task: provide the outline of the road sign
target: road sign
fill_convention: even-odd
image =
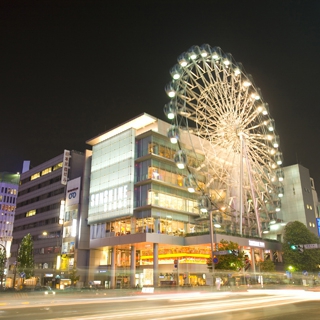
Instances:
[[[307,249],[316,249],[320,246],[317,244],[304,244],[304,248]]]
[[[214,257],[213,259],[213,263],[216,264],[219,262],[218,258]]]
[[[212,252],[214,256],[215,255],[226,255],[230,254],[229,250],[226,250],[222,251],[214,251]]]

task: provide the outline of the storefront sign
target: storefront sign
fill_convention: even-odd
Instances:
[[[265,243],[263,242],[251,240],[249,240],[249,246],[264,248],[265,247]]]

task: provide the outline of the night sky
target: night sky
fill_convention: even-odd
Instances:
[[[275,119],[277,132],[280,136],[285,166],[299,163],[308,168],[316,183],[316,187],[320,191],[320,150],[319,146],[320,130],[319,121],[320,89],[320,1],[280,1],[208,0],[160,1],[154,0],[142,1],[93,1],[15,1],[0,1],[0,108],[1,112],[0,171],[20,172],[23,160],[31,160],[31,165],[35,166],[69,149],[83,151],[88,147],[85,141],[144,112],[164,120],[163,107],[168,100],[163,87],[170,81],[169,71],[179,55],[194,45],[208,44],[221,47],[224,52],[230,52],[237,61],[242,63],[247,73],[252,75],[256,86],[260,87],[265,101],[269,103],[271,116]]]

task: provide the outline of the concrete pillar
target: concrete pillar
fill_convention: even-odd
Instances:
[[[132,288],[135,287],[135,283],[136,265],[136,248],[135,246],[131,246],[131,253],[130,270],[130,284]]]
[[[115,289],[115,284],[116,278],[115,280],[116,268],[116,262],[115,264],[116,258],[116,248],[114,247],[112,247],[111,252],[111,262],[110,279],[111,277],[110,285],[111,289]]]
[[[153,246],[153,285],[154,287],[158,287],[159,286],[159,282],[158,261],[158,248],[159,244],[158,243],[154,243]]]

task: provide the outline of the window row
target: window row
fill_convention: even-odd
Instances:
[[[3,194],[7,194],[16,195],[17,193],[17,189],[13,188],[3,187],[1,187],[1,193]]]
[[[40,226],[47,225],[51,224],[58,223],[59,219],[60,218],[57,217],[53,218],[40,221],[35,222],[28,224],[16,227],[14,227],[14,232],[21,231],[21,230],[25,230],[38,227]]]
[[[13,203],[14,205],[16,201],[16,197],[10,196],[4,196],[0,195],[0,202]]]
[[[61,177],[60,175],[56,177],[42,182],[27,189],[20,191],[19,192],[19,196],[21,196],[25,194],[27,194],[36,190],[41,189],[45,187],[61,181]]]
[[[58,189],[44,194],[27,200],[17,204],[18,209],[19,208],[27,205],[33,203],[50,198],[51,197],[61,194],[64,194],[65,192],[65,188],[63,187]]]
[[[20,214],[15,216],[15,220],[23,219],[23,218],[31,216],[52,210],[59,209],[60,209],[60,203],[56,203],[48,206],[42,207],[34,210],[29,210],[28,212]]]
[[[30,181],[34,180],[51,172],[59,169],[62,168],[63,164],[62,162],[59,163],[53,166],[47,168],[34,174],[31,176],[24,179],[20,181],[20,185],[24,184]]]

